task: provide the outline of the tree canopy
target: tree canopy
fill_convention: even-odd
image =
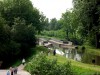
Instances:
[[[32,47],[33,49],[36,45],[36,38],[35,36],[37,32],[41,32],[44,27],[45,27],[47,19],[44,15],[40,13],[38,9],[33,6],[31,1],[29,0],[3,0],[1,1],[0,2],[0,61],[3,61],[3,63],[5,66],[7,61],[8,63],[8,64],[13,62],[17,59],[19,58],[21,59],[26,57],[33,51]],[[10,59],[11,61],[8,60]]]
[[[100,42],[99,44],[100,34],[100,24],[99,26],[100,22],[99,24],[100,20],[100,1],[98,0],[80,0],[82,1],[78,0],[73,0],[74,6],[74,10],[77,14],[77,18],[79,22],[80,23],[81,23],[83,29],[82,30],[82,34],[86,37],[87,37],[91,44],[94,44],[98,49]]]
[[[40,17],[40,12],[38,11],[39,10],[34,7],[33,6],[30,0],[3,0],[1,3],[1,9],[0,7],[1,11],[1,14],[4,19],[5,17],[5,19],[10,27],[11,26],[13,25],[14,18],[20,17],[21,19],[25,19],[27,25],[28,24],[32,24],[36,29],[36,30],[40,31],[40,26],[42,25],[38,24],[41,22],[39,20],[41,16]]]

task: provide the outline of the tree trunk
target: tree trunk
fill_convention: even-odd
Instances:
[[[69,33],[67,28],[66,33],[66,39],[69,40]]]
[[[100,41],[99,43],[100,36],[97,32],[96,35],[96,48],[100,48]]]

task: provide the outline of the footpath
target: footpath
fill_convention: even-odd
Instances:
[[[30,73],[24,70],[24,68],[25,66],[21,64],[22,65],[18,66],[18,71],[17,75],[32,75]],[[8,70],[0,70],[0,75],[6,75]]]

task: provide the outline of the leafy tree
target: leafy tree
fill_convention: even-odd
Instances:
[[[26,56],[30,53],[32,49],[30,49],[36,46],[36,39],[35,35],[38,30],[39,32],[43,29],[39,29],[45,26],[43,26],[45,23],[45,17],[42,22],[42,15],[40,15],[39,11],[35,8],[33,6],[30,0],[3,0],[1,1],[0,2],[0,60],[2,60],[4,65],[5,65],[5,66],[10,64],[10,66],[12,62],[19,58],[25,57]],[[5,63],[8,62],[8,64]],[[8,60],[10,59],[11,61]],[[40,19],[41,17],[41,21]]]
[[[22,56],[27,56],[27,54],[31,51],[28,51],[32,49],[31,48],[36,46],[36,42],[35,31],[34,27],[30,24],[31,25],[26,25],[26,24],[25,20],[23,20],[19,18],[15,18],[14,24],[12,30],[13,37],[12,35],[13,40],[20,44],[22,46],[20,47]]]
[[[99,26],[100,22],[100,8],[99,10],[100,6],[100,1],[98,0],[80,0],[82,1],[78,0],[75,0],[73,1],[74,5],[75,11],[78,15],[77,14],[78,17],[77,18],[81,24],[83,29],[82,30],[82,35],[83,33],[84,37],[87,37],[91,44],[95,45],[98,49],[100,44],[99,42],[100,36],[100,24]]]
[[[0,54],[2,54],[3,51],[3,48],[4,48],[5,42],[8,42],[9,38],[7,38],[9,35],[6,35],[7,33],[4,27],[6,23],[5,23],[5,20],[0,16],[0,48],[1,50],[0,50]],[[6,38],[7,38],[7,39]],[[8,40],[7,40],[8,39]],[[4,45],[3,45],[4,44]]]
[[[53,18],[52,20],[51,18],[48,28],[49,26],[49,30],[59,30],[61,27],[61,25],[59,21],[55,18]]]
[[[76,22],[74,16],[75,18],[75,14],[73,10],[67,10],[66,12],[62,14],[62,18],[60,19],[62,22],[64,31],[66,32],[66,39],[69,40],[72,38],[77,38],[77,29],[78,27],[76,23],[74,22]]]
[[[9,29],[10,27],[6,25],[6,24],[5,20],[1,17],[0,18],[0,43],[4,43],[8,42],[10,38],[9,33]]]
[[[0,60],[4,62],[3,63],[6,67],[7,64],[5,63],[9,61],[10,62],[8,64],[13,61],[13,59],[19,55],[20,49],[19,51],[20,44],[17,43],[11,40],[11,31],[10,30],[11,28],[7,25],[5,20],[1,17],[0,18]],[[8,60],[10,59],[11,61]]]
[[[40,31],[41,26],[40,28],[41,25],[40,24],[39,18],[40,20],[40,15],[39,11],[35,8],[33,6],[30,0],[3,0],[2,4],[3,8],[0,8],[1,10],[1,14],[4,19],[5,17],[5,19],[9,25],[10,26],[14,25],[13,24],[14,18],[20,17],[21,19],[25,19],[26,20],[26,24],[32,24],[36,29],[36,30]]]
[[[41,16],[39,20],[40,20],[40,25],[41,25],[39,30],[41,31],[46,30],[50,29],[47,27],[49,27],[49,23],[48,18],[45,18],[47,17],[43,15],[45,14],[41,13]]]
[[[67,13],[62,14],[62,18],[61,19],[63,23],[63,27],[66,33],[66,39],[70,40],[69,39],[69,34],[71,26],[71,22],[70,24],[71,20],[70,22],[71,17],[70,19],[71,12],[69,11],[65,12]]]

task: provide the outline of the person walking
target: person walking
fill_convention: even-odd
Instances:
[[[13,75],[13,68],[11,66],[10,69],[11,75]]]
[[[14,69],[14,74],[17,74],[18,68],[16,66]]]
[[[25,63],[25,59],[23,57],[22,62],[23,66]]]
[[[7,71],[7,75],[10,75],[10,71]]]
[[[56,50],[54,50],[53,53],[54,57],[56,54]]]

